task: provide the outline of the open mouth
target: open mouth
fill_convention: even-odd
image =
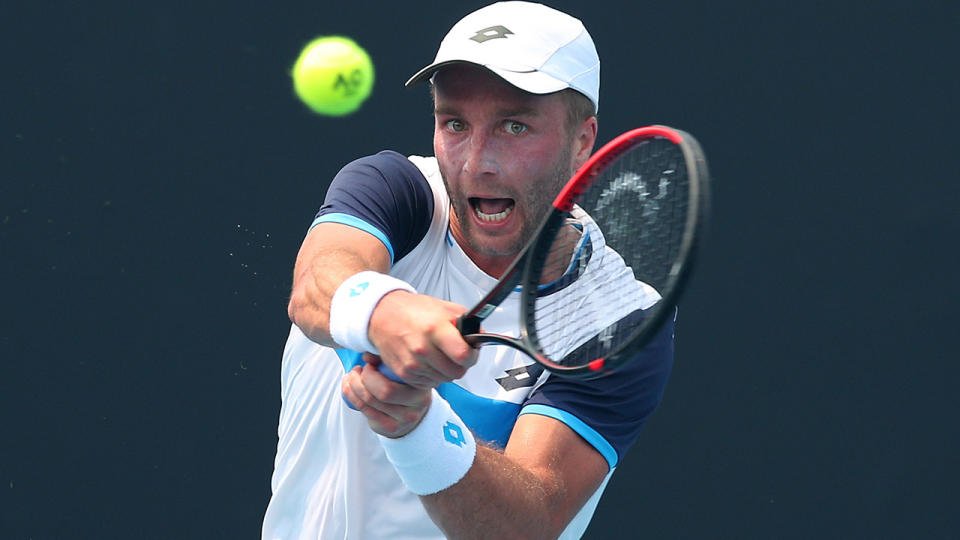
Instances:
[[[481,221],[489,223],[495,223],[505,220],[513,211],[515,203],[513,199],[505,198],[470,198],[469,201],[473,209],[475,214]]]

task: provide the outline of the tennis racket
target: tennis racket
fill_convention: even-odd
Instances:
[[[495,286],[476,306],[459,318],[457,326],[470,345],[500,344],[518,349],[555,374],[588,379],[609,373],[630,359],[655,336],[667,318],[674,316],[675,308],[691,272],[709,210],[709,179],[706,160],[698,142],[690,134],[664,126],[647,126],[623,133],[598,150],[571,178],[552,203],[552,208],[531,240]],[[514,290],[520,284],[521,308],[519,337],[482,332],[481,325]],[[382,372],[395,380],[401,380],[381,363]]]

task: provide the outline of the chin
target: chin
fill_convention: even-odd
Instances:
[[[523,243],[514,238],[504,238],[500,237],[494,238],[479,238],[473,237],[473,248],[480,253],[487,256],[508,257],[515,256],[523,248]]]

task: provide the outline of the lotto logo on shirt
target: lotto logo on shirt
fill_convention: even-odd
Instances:
[[[449,420],[443,428],[443,432],[445,440],[460,447],[466,442],[463,434],[462,427]]]

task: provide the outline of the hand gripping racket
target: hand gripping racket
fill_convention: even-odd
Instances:
[[[591,379],[610,372],[633,357],[656,334],[667,317],[671,318],[691,271],[709,211],[709,180],[706,160],[697,141],[687,133],[664,126],[648,126],[627,131],[602,147],[578,170],[559,193],[534,237],[489,293],[458,320],[458,327],[470,345],[499,344],[517,348],[555,374]],[[512,292],[520,284],[521,306],[519,337],[482,332],[481,325]],[[400,380],[382,364],[383,373]]]

